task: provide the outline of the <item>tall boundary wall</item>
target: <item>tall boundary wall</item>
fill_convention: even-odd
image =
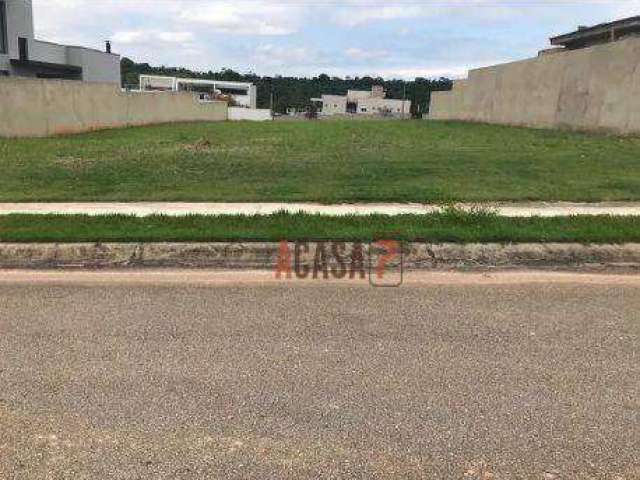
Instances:
[[[226,102],[201,102],[189,92],[158,92],[150,93],[122,92],[118,85],[110,83],[87,83],[78,81],[13,78],[0,78],[0,137],[32,137],[85,132],[101,129],[174,122],[203,121],[227,121],[228,111]]]
[[[439,120],[459,120],[544,128],[559,128],[592,131],[606,131],[619,134],[640,133],[640,37],[631,37],[615,42],[584,49],[543,54],[536,58],[472,70],[467,79],[456,81],[450,92],[433,92],[431,99],[429,118]]]

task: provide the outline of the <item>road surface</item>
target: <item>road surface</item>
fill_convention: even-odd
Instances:
[[[529,273],[485,274],[411,274],[401,288],[375,289],[365,283],[344,281],[274,281],[268,273],[160,272],[0,272],[0,478],[147,479],[415,478],[506,479],[631,479],[640,477],[640,277]]]

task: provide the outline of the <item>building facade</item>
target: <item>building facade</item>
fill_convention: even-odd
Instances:
[[[411,106],[411,101],[395,99],[388,99],[382,86],[373,86],[371,91],[349,90],[346,95],[322,95],[321,98],[312,98],[311,101],[318,104],[318,113],[322,115],[344,115],[348,114],[357,115],[372,115],[402,117],[402,118],[410,116]]]
[[[184,91],[200,93],[204,96],[226,95],[232,98],[237,106],[255,109],[257,108],[257,88],[253,83],[187,78],[174,77],[150,75],[140,75],[139,79],[141,91]]]
[[[55,78],[95,82],[120,83],[120,56],[110,52],[110,45],[105,52],[83,47],[62,45],[35,39],[32,0],[0,0],[0,76],[19,76],[37,78]]]

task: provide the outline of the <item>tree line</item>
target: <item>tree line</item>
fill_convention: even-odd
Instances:
[[[257,85],[257,108],[272,108],[274,112],[285,113],[289,107],[303,110],[311,106],[310,99],[324,94],[345,95],[348,90],[370,90],[373,85],[382,85],[387,93],[387,98],[406,99],[412,102],[411,112],[415,117],[427,113],[431,92],[451,90],[453,82],[447,78],[432,79],[416,78],[411,81],[396,79],[388,80],[370,77],[340,78],[322,74],[312,78],[279,76],[259,76],[253,73],[243,74],[227,68],[217,71],[200,72],[182,68],[161,66],[157,67],[144,63],[137,63],[127,57],[121,60],[122,87],[135,88],[139,85],[139,76],[143,74],[245,82],[249,82]]]

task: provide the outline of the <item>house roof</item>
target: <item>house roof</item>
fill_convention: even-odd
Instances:
[[[588,27],[580,27],[576,31],[549,38],[552,45],[565,46],[578,43],[586,43],[597,40],[606,35],[610,35],[612,30],[623,33],[640,32],[640,16],[636,16],[610,22],[603,23]]]

